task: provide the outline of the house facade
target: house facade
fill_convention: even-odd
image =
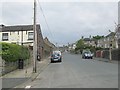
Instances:
[[[13,26],[9,26],[1,25],[0,28],[1,29],[0,32],[0,42],[15,43],[20,45],[24,44],[22,45],[29,45],[33,46],[33,26],[31,25],[27,25]]]
[[[10,26],[0,25],[0,42],[14,43],[17,44],[26,46],[30,46],[33,50],[33,42],[34,36],[33,25],[22,25]],[[37,56],[39,55],[42,59],[44,48],[44,43],[41,31],[40,25],[38,25],[40,24],[36,25],[37,39]]]
[[[94,39],[89,38],[85,38],[83,39],[84,43],[85,44],[91,46],[96,46],[95,41]]]
[[[98,47],[107,48],[111,48],[109,47],[114,48],[118,48],[117,39],[115,36],[115,34],[116,33],[112,32],[106,36],[105,37],[98,40],[97,48]]]

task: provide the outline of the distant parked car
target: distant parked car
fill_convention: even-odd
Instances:
[[[62,60],[62,55],[60,51],[53,51],[52,55],[51,56],[51,63],[56,61],[61,62]]]
[[[93,59],[93,53],[92,55],[91,51],[83,51],[82,56],[82,58],[87,59]]]

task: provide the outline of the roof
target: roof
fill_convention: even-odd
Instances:
[[[50,40],[46,37],[45,36],[44,41],[45,43],[52,47],[55,47],[55,45],[49,41]]]
[[[0,31],[4,32],[13,31],[30,31],[31,30],[32,32],[33,28],[33,25],[22,25],[10,26],[1,25],[2,28],[0,28],[1,30]],[[37,31],[39,28],[40,30],[40,25],[38,23],[36,26]]]
[[[84,41],[90,41],[90,38],[84,38]]]
[[[115,35],[115,34],[116,33],[112,32],[105,37],[109,37]]]

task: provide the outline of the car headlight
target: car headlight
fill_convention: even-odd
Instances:
[[[88,56],[88,54],[85,54],[85,56]]]
[[[93,56],[93,54],[90,55]]]

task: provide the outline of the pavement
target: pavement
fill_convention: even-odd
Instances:
[[[80,55],[78,55],[67,53],[63,53],[63,57],[62,62],[51,63],[39,74],[37,76],[33,81],[30,81],[21,85],[19,88],[54,88],[118,88],[118,64],[116,63],[109,63],[97,60],[95,59],[97,58],[91,59],[82,59]]]
[[[20,85],[23,84],[28,81],[32,81],[36,78],[38,74],[40,74],[41,71],[48,65],[49,65],[50,61],[48,57],[47,59],[43,59],[42,61],[37,61],[37,73],[33,73],[33,65],[28,66],[23,69],[18,69],[14,71],[4,75],[5,76],[0,77],[1,80],[2,78],[2,88],[9,88],[7,89],[12,88],[16,88],[14,87],[19,88]]]
[[[94,60],[103,61],[103,62],[114,63],[118,64],[118,61],[116,60],[111,60],[111,61],[108,59],[102,58],[98,58],[94,57]]]

